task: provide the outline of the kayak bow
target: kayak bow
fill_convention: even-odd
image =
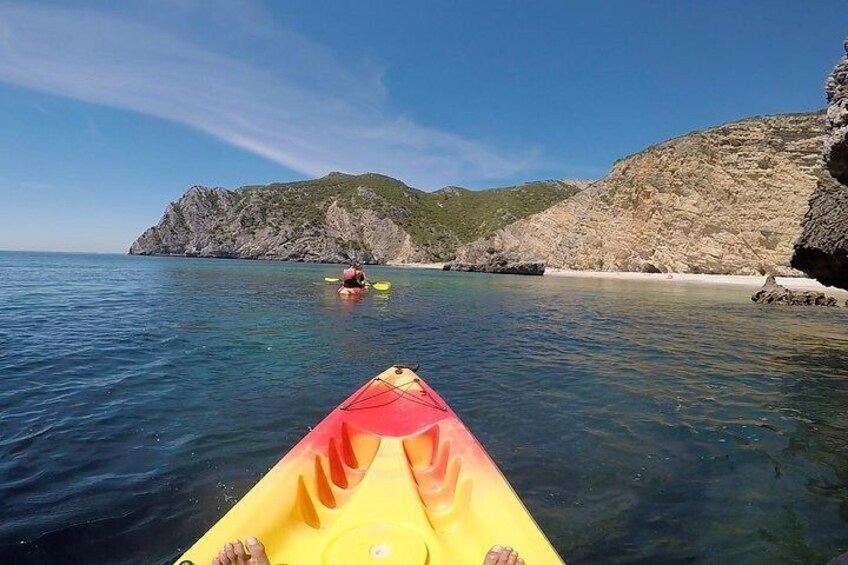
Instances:
[[[271,563],[298,565],[425,565],[481,564],[488,549],[496,544],[513,546],[529,565],[546,565],[563,563],[485,450],[443,400],[408,367],[392,367],[366,383],[305,436],[233,508],[176,562],[207,565],[227,541],[255,536],[265,543]]]

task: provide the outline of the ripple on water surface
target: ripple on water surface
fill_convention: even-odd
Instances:
[[[366,378],[395,362],[414,362],[488,448],[562,555],[571,563],[819,563],[848,548],[848,319],[843,309],[760,308],[749,303],[746,290],[619,281],[518,278],[373,268],[395,284],[389,294],[342,302],[322,280],[334,267],[277,263],[48,254],[0,253],[0,513],[0,562],[114,564],[168,562],[195,540],[314,424]]]

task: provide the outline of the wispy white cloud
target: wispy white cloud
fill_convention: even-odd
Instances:
[[[202,26],[178,31],[172,25],[174,13],[162,15],[162,11],[97,11],[31,4],[0,4],[0,81],[99,104],[125,109],[185,124],[307,175],[321,175],[333,170],[354,172],[377,171],[395,175],[414,185],[431,188],[442,184],[504,178],[530,169],[533,157],[502,153],[479,142],[436,128],[426,127],[392,110],[378,70],[365,64],[352,65],[307,38],[269,23],[258,4],[234,4],[222,0],[198,8],[192,0],[174,4],[159,2],[164,10],[182,10],[189,17],[202,13],[212,24],[204,33]],[[213,36],[208,29],[227,31],[224,35]],[[158,3],[150,0],[145,8]]]

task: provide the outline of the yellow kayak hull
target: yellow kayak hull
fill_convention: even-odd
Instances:
[[[325,418],[288,453],[234,507],[175,563],[208,564],[227,541],[255,536],[264,543],[272,564],[305,565],[456,565],[481,563],[488,549],[495,544],[513,546],[528,565],[563,563],[560,558],[482,446],[441,398],[409,368],[392,367],[368,382]]]

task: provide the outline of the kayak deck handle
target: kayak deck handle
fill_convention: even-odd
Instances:
[[[381,408],[398,401],[403,400],[445,412],[447,408],[434,398],[425,388],[420,385],[421,380],[417,376],[398,385],[397,379],[385,380],[379,377],[373,379],[368,386],[364,387],[344,405],[339,406],[338,410],[345,411],[375,409]],[[396,366],[395,374],[403,374],[402,366]]]

